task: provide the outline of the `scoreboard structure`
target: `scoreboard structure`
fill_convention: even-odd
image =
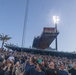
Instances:
[[[58,30],[56,32],[56,28],[52,27],[54,28],[50,27],[44,27],[43,30],[42,34],[39,36],[35,38],[34,38],[32,47],[39,49],[45,49],[49,47],[51,43],[52,43],[59,33]]]

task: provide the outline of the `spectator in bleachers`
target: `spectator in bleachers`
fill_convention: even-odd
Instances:
[[[72,75],[76,75],[76,63],[74,61],[73,66],[73,68],[69,70],[69,73]]]
[[[30,60],[29,61],[30,65],[28,65],[28,69],[26,70],[25,68],[25,74],[23,75],[35,75],[35,69],[36,59],[34,57],[30,57]]]
[[[59,72],[58,70],[59,75],[67,75],[69,74],[65,71],[64,66],[64,64],[60,64]]]
[[[35,75],[45,75],[45,74],[41,69],[41,65],[38,61],[36,64],[36,66]]]
[[[55,65],[53,61],[52,60],[49,64],[48,73],[47,75],[58,75],[58,71],[55,67]]]

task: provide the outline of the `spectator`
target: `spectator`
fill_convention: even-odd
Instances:
[[[36,65],[36,68],[35,75],[45,75],[45,73],[41,70],[41,66],[38,62]]]
[[[0,75],[4,75],[3,65],[2,61],[3,63],[3,59],[1,58],[0,58]]]
[[[53,63],[52,60],[49,64],[48,73],[47,75],[58,75],[58,71],[55,67],[54,61]]]
[[[40,59],[38,59],[38,63],[40,64],[41,69],[45,74],[46,75],[47,75],[47,66],[46,66],[44,61]],[[47,63],[47,65],[48,65],[48,64]]]
[[[61,64],[60,66],[60,70],[58,71],[59,75],[68,75],[68,74],[64,69],[64,64]]]
[[[29,62],[30,64],[27,70],[26,69],[24,75],[35,75],[35,67],[36,59],[33,57],[31,57]]]
[[[76,63],[73,63],[73,68],[69,70],[69,73],[72,75],[76,75]]]

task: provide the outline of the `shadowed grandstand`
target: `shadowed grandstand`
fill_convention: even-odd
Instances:
[[[24,48],[15,46],[11,46],[7,45],[5,47],[13,50],[14,51],[22,52],[20,51],[23,50],[23,52],[31,53],[35,54],[48,55],[60,57],[64,57],[71,58],[76,58],[76,53],[75,52],[73,53],[65,52],[61,52],[52,50],[48,51],[50,50],[37,49],[29,48]]]
[[[45,27],[44,29],[43,27],[43,31],[41,35],[42,36],[39,36],[35,38],[34,39],[32,47],[39,49],[44,49],[49,47],[51,43],[52,43],[59,33],[58,30],[56,33],[56,28]]]

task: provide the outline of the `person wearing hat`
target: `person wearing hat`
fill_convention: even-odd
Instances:
[[[43,61],[40,59],[38,61],[37,59],[36,68],[35,75],[45,75],[45,73],[41,70],[41,66],[43,65],[39,64]]]
[[[44,75],[47,75],[47,66],[46,68],[44,60],[40,59],[38,59],[38,63],[42,66],[40,66],[42,71],[46,74]]]

